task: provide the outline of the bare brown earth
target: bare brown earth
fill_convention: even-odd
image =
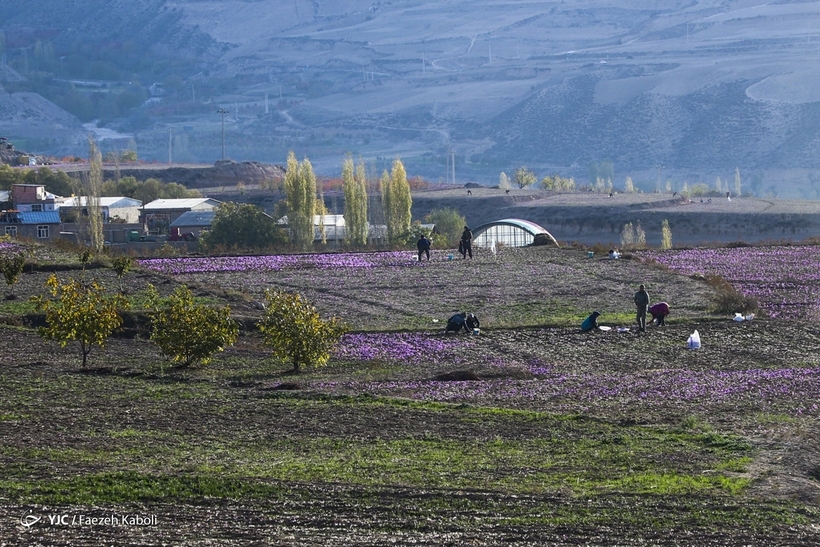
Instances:
[[[278,286],[305,293],[325,313],[339,314],[358,331],[376,335],[408,329],[436,348],[455,339],[439,333],[448,313],[467,307],[484,320],[480,337],[460,336],[458,349],[423,352],[411,360],[381,359],[354,363],[335,357],[328,367],[293,377],[284,365],[271,361],[257,334],[247,331],[210,366],[185,371],[161,370],[162,357],[145,336],[115,336],[105,349],[92,351],[90,371],[79,370],[77,349],[43,342],[31,329],[0,326],[0,465],[0,545],[389,545],[817,545],[820,501],[817,413],[799,411],[814,404],[796,392],[769,399],[586,397],[510,394],[503,387],[600,382],[620,376],[651,377],[659,371],[728,374],[750,370],[817,369],[820,343],[815,324],[761,319],[739,324],[709,312],[712,289],[703,282],[634,260],[585,259],[586,251],[536,248],[480,252],[473,261],[448,260],[445,251],[435,252],[431,263],[415,264],[410,253],[399,268],[351,271],[342,279],[334,271],[309,268],[270,272],[159,275],[145,271],[126,274],[127,293],[134,295],[152,282],[167,294],[179,281],[191,284],[198,296],[230,303],[238,318],[253,318],[262,313],[252,305],[264,288]],[[315,483],[248,477],[239,482],[265,494],[229,499],[204,495],[196,499],[87,504],[39,504],[21,501],[3,482],[27,475],[32,480],[66,480],[102,472],[127,473],[148,467],[159,476],[184,476],[201,465],[219,466],[220,452],[283,439],[362,439],[447,438],[483,445],[499,439],[540,439],[552,434],[544,422],[509,419],[503,410],[532,410],[623,429],[675,426],[689,419],[751,443],[752,463],[737,475],[751,479],[750,489],[739,496],[714,497],[637,494],[576,495],[571,484],[557,491],[531,493],[480,488],[446,489],[340,481]],[[603,311],[602,324],[631,327],[630,298],[637,280],[646,282],[653,297],[675,303],[671,324],[644,334],[611,332],[579,333],[576,324],[592,308]],[[156,515],[147,526],[21,526],[25,514],[67,514],[71,516]],[[19,300],[40,292],[48,271],[26,272],[15,290]],[[184,462],[166,462],[160,457],[170,439],[182,435],[187,444]],[[442,395],[425,400],[433,389],[474,385],[473,396],[451,400]],[[590,515],[583,524],[544,523],[538,515]],[[438,375],[470,369],[479,380],[449,383],[434,380]],[[691,330],[699,329],[705,345],[695,352],[684,347]],[[117,279],[109,269],[93,269],[86,273],[113,287]],[[116,453],[116,467],[100,467],[94,453]],[[471,407],[500,410],[477,420],[462,413]],[[450,403],[444,410],[403,405],[426,400]],[[758,525],[755,515],[766,521],[782,511],[791,516],[775,525]],[[714,528],[708,521],[716,515],[734,524]],[[275,453],[251,457],[268,464]],[[293,392],[273,389],[282,384],[295,384]],[[6,322],[26,324],[20,317],[7,316]],[[535,360],[550,372],[532,371]],[[650,514],[660,525],[635,517]]]

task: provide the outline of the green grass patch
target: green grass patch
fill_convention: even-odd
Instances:
[[[23,297],[19,297],[15,299],[9,300],[5,298],[5,292],[0,297],[0,316],[18,316],[36,313],[36,304],[32,302],[27,298]]]
[[[87,464],[148,474],[152,470],[311,483],[335,483],[373,487],[394,486],[486,490],[510,493],[541,494],[568,492],[580,496],[608,493],[696,494],[737,495],[748,486],[748,480],[721,473],[735,472],[750,462],[750,447],[740,439],[712,432],[686,431],[676,428],[633,426],[626,427],[577,416],[550,415],[545,413],[369,398],[308,399],[300,398],[263,399],[253,411],[274,415],[326,417],[351,413],[378,416],[378,405],[397,410],[409,420],[434,423],[437,419],[450,424],[440,429],[431,428],[419,437],[357,438],[342,434],[335,436],[300,435],[298,431],[262,438],[242,427],[242,418],[250,409],[242,410],[243,403],[218,397],[203,399],[204,416],[222,416],[236,420],[234,428],[222,430],[218,439],[208,435],[176,432],[172,429],[139,429],[132,427],[103,431],[110,439],[102,450],[89,434],[85,450],[77,439],[71,447],[34,447],[23,450],[8,448],[1,451],[9,459],[49,462],[62,469],[85,469]],[[180,389],[163,385],[145,386],[138,401],[167,401],[169,410],[180,401]],[[539,430],[537,437],[505,437],[505,431]],[[447,435],[450,428],[474,431],[466,437]]]
[[[209,498],[232,499],[251,497],[269,498],[276,495],[279,488],[237,478],[200,475],[160,475],[127,471],[98,473],[58,480],[39,480],[24,482],[0,481],[0,489],[19,499],[28,499],[34,503],[91,505],[91,504],[137,502],[160,502],[202,500]]]

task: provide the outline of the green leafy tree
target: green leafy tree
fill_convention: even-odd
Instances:
[[[161,190],[162,183],[154,178],[149,178],[140,185],[135,195],[131,196],[132,197],[139,200],[144,204],[149,203],[157,199],[159,199]]]
[[[443,208],[441,209],[433,209],[425,218],[426,221],[435,225],[435,230],[439,236],[435,239],[440,240],[448,247],[453,247],[457,246],[463,232],[463,228],[466,224],[466,218],[453,208]]]
[[[368,197],[367,193],[365,167],[362,160],[354,170],[354,163],[352,157],[348,155],[344,161],[342,170],[343,188],[345,203],[345,223],[348,242],[354,245],[366,245],[368,233],[367,206]]]
[[[556,184],[555,177],[549,175],[544,177],[541,181],[541,188],[548,191],[556,190]]]
[[[639,222],[634,225],[630,223],[625,224],[621,232],[621,246],[625,248],[644,248],[646,245],[646,235]]]
[[[385,170],[381,182],[381,188],[385,221],[387,228],[387,237],[390,242],[396,243],[409,231],[412,219],[412,199],[409,185],[403,163],[396,158],[389,176]]]
[[[19,179],[20,171],[13,170],[9,165],[0,163],[0,190],[10,190],[12,185],[21,182],[20,177]]]
[[[301,163],[297,162],[294,152],[290,152],[288,157],[284,185],[288,208],[288,224],[294,243],[299,247],[305,249],[312,245],[314,238],[314,220],[316,200],[316,180],[312,167],[308,159],[304,159]]]
[[[252,204],[240,204],[232,202],[225,202],[220,205],[214,217],[211,229],[202,235],[200,242],[205,249],[212,250],[221,247],[232,249],[260,250],[287,244],[288,240],[286,232],[278,225],[274,219]]]
[[[14,298],[13,287],[18,281],[23,272],[25,264],[25,256],[21,253],[15,254],[6,254],[0,255],[0,269],[2,272],[6,282],[9,287],[9,298]]]
[[[323,366],[328,362],[331,350],[348,328],[338,319],[323,320],[317,310],[302,295],[268,288],[265,295],[267,306],[263,317],[258,324],[267,344],[277,358],[292,363],[294,373],[299,373],[303,366]]]
[[[195,189],[190,190],[183,185],[175,182],[161,184],[160,191],[160,199],[179,199],[196,197],[200,197],[201,193]]]
[[[625,224],[622,229],[620,237],[621,247],[626,248],[631,248],[635,243],[635,235],[634,226],[631,222]]]
[[[122,255],[114,258],[112,261],[112,268],[117,275],[120,287],[120,292],[124,292],[122,281],[124,276],[133,266],[133,259],[129,256]]]
[[[544,177],[540,183],[542,188],[546,190],[563,191],[575,191],[575,182],[573,178],[564,178],[556,174],[557,175]]]
[[[515,185],[522,189],[531,186],[537,182],[537,177],[535,173],[523,166],[516,169],[513,178]]]
[[[63,347],[74,341],[80,342],[82,357],[82,367],[86,367],[88,355],[94,345],[104,347],[106,340],[122,323],[118,310],[128,308],[128,301],[119,295],[107,296],[102,286],[95,280],[90,283],[85,283],[72,279],[63,284],[52,274],[46,282],[51,298],[42,295],[34,298],[38,311],[45,311],[46,326],[40,328],[39,333],[43,338],[56,341]]]
[[[165,356],[182,368],[197,364],[208,364],[214,354],[235,343],[239,333],[238,325],[230,316],[230,307],[216,308],[196,304],[189,288],[184,285],[179,286],[172,295],[166,298],[161,298],[152,284],[148,289],[148,303],[152,325],[151,340],[157,344]]]
[[[664,219],[662,223],[661,230],[661,249],[672,249],[672,234],[670,226],[668,220]]]

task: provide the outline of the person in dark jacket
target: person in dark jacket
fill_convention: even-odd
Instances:
[[[471,241],[473,236],[471,231],[469,227],[465,226],[461,237],[460,246],[460,251],[464,259],[466,259],[468,253],[472,260],[473,256],[471,246]]]
[[[635,293],[634,300],[636,307],[636,318],[640,332],[646,332],[646,321],[647,309],[650,303],[650,298],[645,288],[645,285],[641,284],[638,291]]]
[[[430,250],[431,242],[423,233],[417,242],[418,256],[418,261],[421,262],[422,261],[422,257],[424,254],[429,262],[430,259]]]
[[[657,326],[665,326],[665,317],[669,315],[670,311],[668,303],[664,302],[659,302],[649,307],[648,310],[649,314],[652,316],[652,321],[656,323]]]
[[[449,318],[445,331],[445,333],[453,332],[458,334],[462,329],[466,332],[470,332],[467,326],[467,312],[462,312],[456,314]]]
[[[598,327],[597,321],[601,314],[597,311],[595,311],[583,321],[581,327],[582,332],[588,332]]]
[[[472,332],[480,327],[480,323],[478,318],[472,313],[468,313],[466,319],[466,324],[468,331]]]

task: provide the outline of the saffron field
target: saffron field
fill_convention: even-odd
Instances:
[[[588,259],[585,250],[536,248],[478,252],[474,260],[449,259],[447,251],[434,251],[432,261],[419,263],[412,252],[146,259],[124,278],[128,296],[137,304],[149,282],[166,295],[179,283],[189,284],[202,302],[227,303],[245,326],[239,340],[204,368],[172,370],[139,326],[91,352],[91,370],[80,370],[77,349],[43,342],[29,326],[37,321],[20,302],[42,290],[48,268],[27,270],[15,291],[21,297],[0,303],[0,461],[0,530],[5,544],[138,545],[183,544],[266,545],[812,545],[820,542],[820,409],[820,342],[814,322],[801,320],[814,309],[811,267],[790,271],[814,260],[814,247],[645,251],[628,260]],[[326,315],[339,315],[353,328],[335,348],[329,366],[292,375],[288,365],[274,361],[251,325],[262,313],[255,304],[271,286],[302,292]],[[763,308],[752,321],[738,323],[712,312],[715,290],[702,277],[717,273],[760,301]],[[57,526],[44,522],[24,527],[21,516],[156,514],[150,526]],[[672,310],[667,326],[635,331],[631,299],[639,283],[646,283],[653,301],[667,300]],[[457,311],[474,311],[482,321],[481,335],[443,335],[445,319]],[[579,332],[580,322],[594,309],[611,331]],[[92,268],[85,273],[114,288],[118,279],[108,268]],[[686,338],[697,328],[704,345],[698,350],[686,349]],[[753,258],[754,267],[738,275],[732,265]]]

